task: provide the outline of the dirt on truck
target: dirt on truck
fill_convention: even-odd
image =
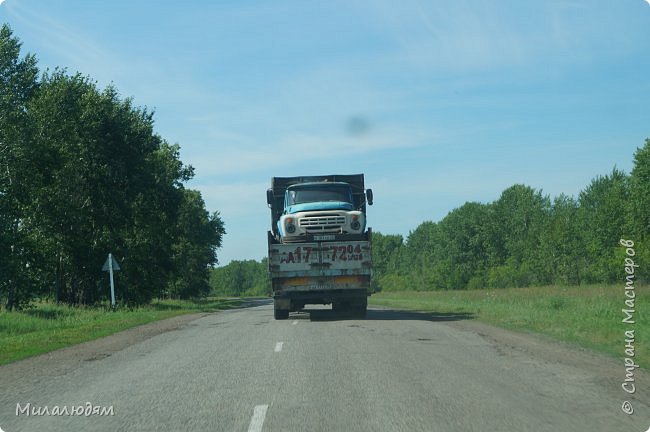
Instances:
[[[267,193],[267,202],[271,210],[271,228],[268,232],[268,260],[274,300],[274,315],[276,319],[287,319],[290,312],[301,310],[307,304],[332,304],[333,310],[348,312],[358,317],[365,316],[372,272],[371,247],[371,229],[366,227],[366,205],[373,205],[372,189],[365,189],[363,174],[294,177],[274,177]]]

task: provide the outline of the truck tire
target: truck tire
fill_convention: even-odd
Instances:
[[[352,303],[350,310],[352,315],[357,318],[365,318],[365,317],[367,313],[367,297],[364,297]]]
[[[367,313],[367,307],[365,306],[358,306],[354,308],[352,314],[353,312],[354,317],[359,318],[365,318]]]
[[[274,309],[274,318],[277,320],[284,320],[288,319],[289,314],[289,310],[283,309]]]

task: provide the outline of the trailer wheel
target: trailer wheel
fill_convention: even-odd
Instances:
[[[283,309],[274,309],[274,318],[277,320],[284,320],[288,319],[289,314],[289,310]]]

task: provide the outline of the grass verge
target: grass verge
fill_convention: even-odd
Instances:
[[[638,365],[650,370],[650,286],[636,286],[634,324],[623,323],[626,296],[623,285],[590,285],[565,287],[556,286],[498,289],[419,292],[380,292],[370,297],[371,304],[403,309],[442,313],[470,313],[475,319],[508,329],[530,331],[544,334],[559,340],[565,341],[621,358],[625,356],[625,330],[634,330],[635,359]]]
[[[209,298],[201,301],[173,300],[155,301],[148,305],[134,308],[123,308],[113,311],[106,307],[72,307],[43,302],[37,303],[32,307],[22,311],[0,312],[0,365],[9,363],[24,358],[48,352],[53,350],[106,336],[129,328],[178,315],[201,312],[208,312],[236,307],[240,303],[240,299]]]

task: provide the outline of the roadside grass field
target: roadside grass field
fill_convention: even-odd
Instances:
[[[0,311],[0,366],[14,361],[105,336],[136,326],[188,313],[208,312],[235,307],[240,303],[239,299],[208,298],[200,301],[174,300],[155,301],[148,305],[132,308],[119,308],[113,311],[108,307],[73,307],[44,302],[39,302],[22,311]]]
[[[373,294],[370,298],[371,304],[418,311],[442,313],[467,313],[477,320],[510,329],[536,332],[561,340],[606,353],[621,359],[625,357],[625,330],[634,330],[635,362],[646,369],[650,369],[650,286],[635,286],[635,301],[634,324],[623,323],[625,316],[621,309],[626,309],[624,284],[615,285],[554,286],[519,288],[474,290],[383,292]]]

